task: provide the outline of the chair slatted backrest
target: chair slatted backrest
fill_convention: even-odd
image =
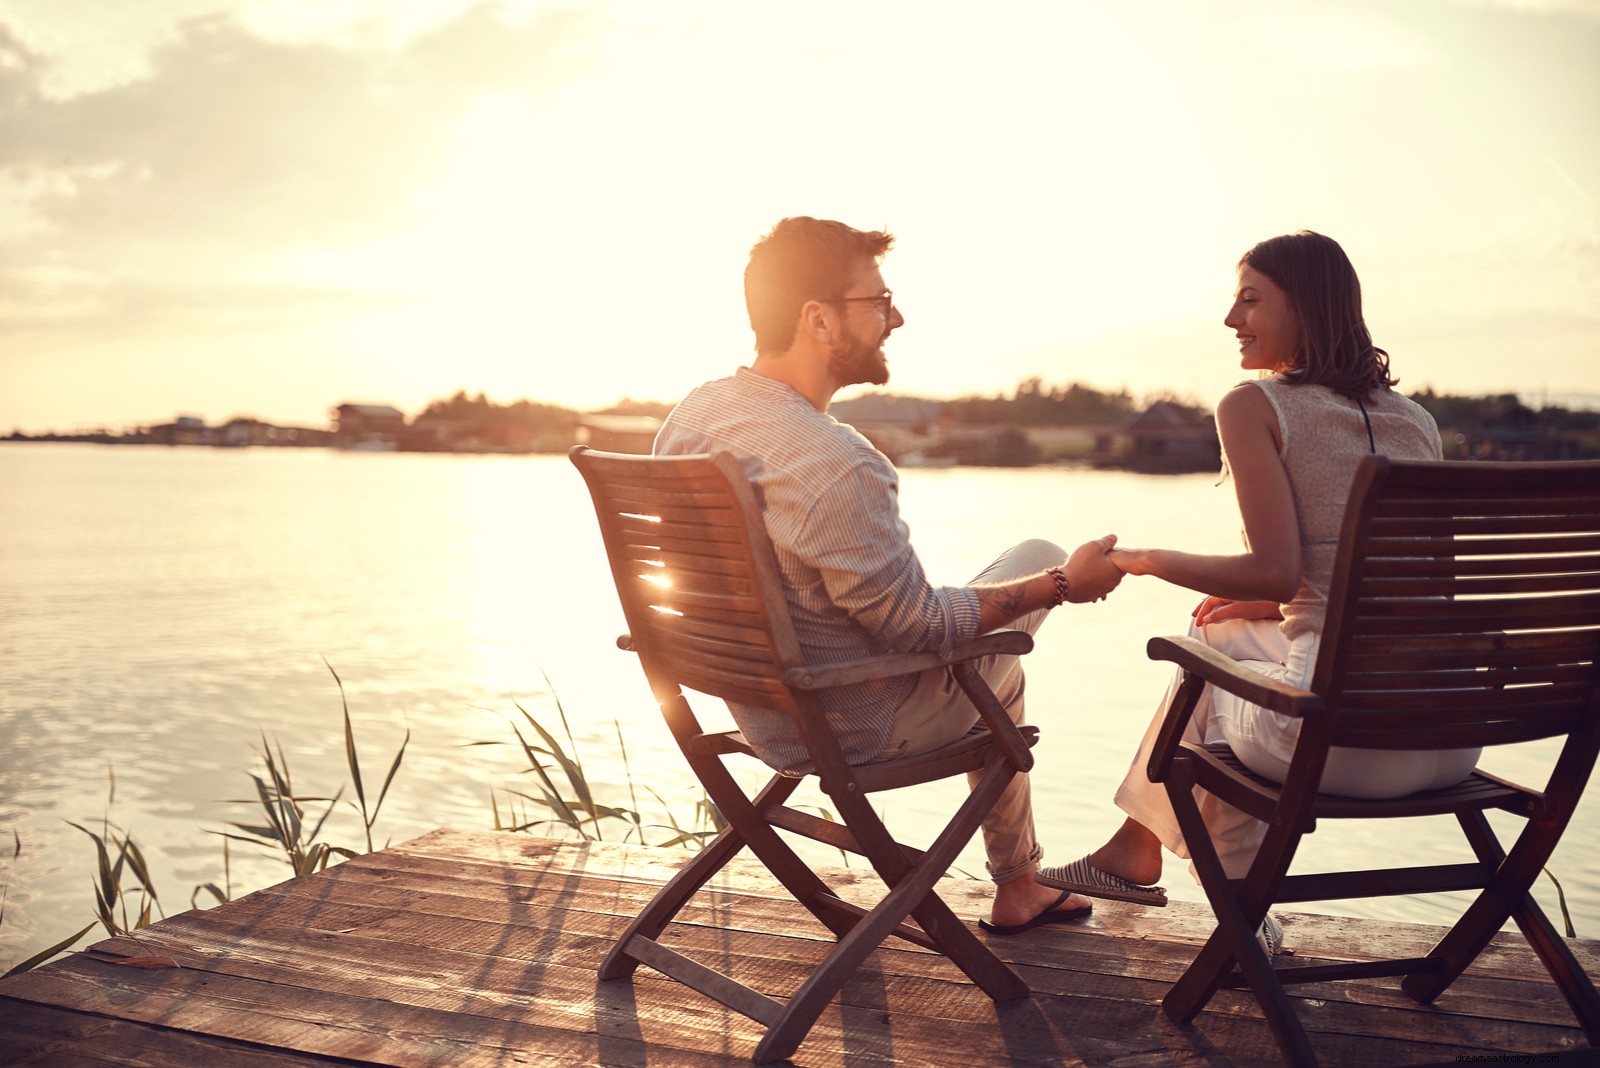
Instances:
[[[795,699],[782,680],[783,671],[802,662],[784,601],[776,561],[744,473],[732,456],[647,457],[616,455],[578,448],[570,456],[589,486],[632,642],[660,701],[669,699],[672,687],[683,687],[732,702],[792,713]]]
[[[1336,708],[1330,745],[1394,749],[1471,747],[1517,742],[1568,733],[1595,718],[1600,650],[1600,462],[1523,463],[1403,462],[1367,456],[1357,474],[1332,581],[1324,640],[1311,686]]]

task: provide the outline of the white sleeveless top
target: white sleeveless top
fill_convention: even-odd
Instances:
[[[1295,385],[1275,376],[1248,383],[1261,389],[1276,411],[1282,444],[1280,455],[1288,473],[1299,521],[1303,571],[1301,585],[1293,600],[1282,606],[1283,632],[1290,640],[1307,633],[1320,633],[1324,622],[1327,596],[1343,518],[1358,461],[1371,451],[1399,460],[1440,460],[1441,448],[1436,422],[1426,408],[1390,389],[1378,389],[1364,402],[1367,420],[1357,403],[1322,385]],[[1367,418],[1371,428],[1370,445]]]

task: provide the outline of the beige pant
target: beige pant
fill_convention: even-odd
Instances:
[[[1452,785],[1464,779],[1474,768],[1481,750],[1397,751],[1331,748],[1318,788],[1323,792],[1368,799],[1389,798]],[[1198,745],[1226,742],[1245,765],[1258,774],[1281,784],[1284,780],[1299,731],[1299,722],[1207,685],[1199,699],[1183,738]],[[1301,635],[1292,642],[1283,635],[1277,620],[1231,620],[1206,626],[1191,625],[1189,634],[1261,674],[1304,688],[1311,676],[1320,644],[1320,634]],[[1179,857],[1190,857],[1164,785],[1151,783],[1147,776],[1148,759],[1182,675],[1177,672],[1114,799],[1119,808],[1162,840],[1163,845]],[[1195,790],[1200,812],[1229,878],[1244,877],[1265,835],[1265,825],[1200,789]]]
[[[877,759],[914,755],[957,741],[977,723],[978,713],[946,668],[922,672],[915,687],[896,710],[892,734]],[[1035,835],[1028,775],[1016,775],[981,825],[989,873],[996,884],[1009,882],[1033,873],[1042,854]],[[1044,540],[1030,540],[1013,547],[972,580],[973,585],[996,584],[1030,575],[1064,563],[1068,554],[1058,546]],[[1024,679],[1018,656],[990,656],[977,661],[978,670],[1019,727],[1024,721]],[[1048,612],[1042,609],[1009,623],[1004,628],[1036,633]],[[969,773],[969,786],[976,783],[982,772]]]

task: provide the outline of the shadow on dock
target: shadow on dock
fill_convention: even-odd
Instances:
[[[632,980],[598,981],[595,970],[614,937],[683,859],[679,852],[625,845],[551,841],[519,835],[443,830],[209,910],[186,912],[141,931],[139,941],[117,937],[0,984],[0,1064],[204,1064],[745,1065],[760,1035],[758,1025],[643,967]],[[1205,907],[1176,901],[1164,910],[1104,902],[1084,925],[1048,927],[993,943],[1035,991],[1029,999],[996,1006],[941,957],[899,941],[875,953],[815,1026],[792,1063],[863,1068],[892,1065],[1277,1065],[1278,1051],[1248,993],[1223,991],[1190,1028],[1167,1021],[1158,1002],[1212,928]],[[1508,932],[1433,1007],[1415,1004],[1391,980],[1353,985],[1311,984],[1292,988],[1298,1008],[1325,1065],[1429,1065],[1472,1061],[1540,1064],[1597,1063],[1559,994],[1519,935]],[[736,862],[686,909],[667,939],[780,999],[825,951],[827,933],[754,864]],[[1296,963],[1365,959],[1361,947],[1381,945],[1385,952],[1425,952],[1442,928],[1287,912],[1281,916]],[[959,914],[977,917],[987,908],[987,884],[947,879],[940,890]],[[1600,965],[1600,943],[1581,939],[1573,948],[1592,975]],[[843,891],[876,877],[854,869],[835,873]],[[138,959],[165,956],[178,966],[137,967]]]

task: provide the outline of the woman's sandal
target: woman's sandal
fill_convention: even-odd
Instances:
[[[1258,930],[1257,935],[1258,943],[1269,958],[1277,955],[1282,951],[1284,933],[1280,924],[1268,912]]]
[[[1086,856],[1069,864],[1037,869],[1034,880],[1040,884],[1089,896],[1160,907],[1167,906],[1167,895],[1163,887],[1136,884],[1095,867]]]

